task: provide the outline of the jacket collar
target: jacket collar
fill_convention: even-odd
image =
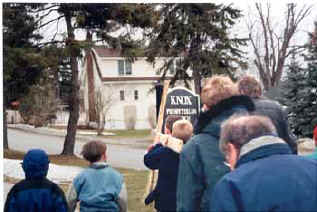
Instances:
[[[95,169],[100,169],[105,168],[109,166],[106,162],[94,162],[96,163],[92,163],[89,167]]]
[[[253,111],[255,110],[255,106],[251,98],[247,96],[243,95],[239,95],[237,96],[233,96],[229,98],[223,100],[211,107],[208,111],[200,113],[197,123],[195,125],[194,134],[196,134],[201,133],[204,128],[214,119],[226,111],[230,110],[235,107],[242,107],[249,111]]]
[[[236,165],[236,168],[245,163],[255,160],[271,156],[271,155],[284,154],[291,154],[291,151],[288,145],[281,139],[275,136],[274,136],[268,135],[270,136],[262,136],[258,138],[253,139],[246,144],[242,146],[241,150],[240,151],[240,157]]]

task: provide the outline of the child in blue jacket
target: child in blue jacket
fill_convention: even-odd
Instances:
[[[127,192],[122,175],[111,167],[106,162],[107,158],[106,151],[107,149],[106,144],[99,141],[92,141],[84,145],[81,153],[86,160],[90,162],[90,166],[82,171],[79,175],[75,177],[68,192],[67,198],[69,206],[69,211],[71,212],[75,211],[77,202],[80,202],[80,212],[99,212],[103,211],[116,212],[123,212],[127,211]]]
[[[178,172],[179,156],[179,152],[175,151],[176,150],[169,147],[174,145],[169,145],[158,143],[144,156],[144,163],[148,168],[153,169],[158,169],[159,173],[156,187],[154,193],[155,207],[159,212],[166,211],[176,211],[176,191]],[[192,135],[193,131],[193,126],[189,121],[185,120],[178,120],[173,124],[172,131],[172,137],[180,139],[185,143],[187,142]],[[168,142],[174,142],[174,139],[168,139]]]
[[[23,160],[22,167],[25,174],[25,179],[14,185],[10,191],[7,197],[4,210],[6,212],[20,212],[18,211],[29,212],[41,211],[50,212],[67,212],[67,204],[66,199],[62,190],[57,185],[46,178],[48,172],[49,164],[49,160],[47,154],[43,150],[39,149],[33,149],[28,151]]]

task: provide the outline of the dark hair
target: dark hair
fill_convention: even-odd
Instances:
[[[106,144],[100,141],[91,141],[87,143],[83,146],[81,153],[86,160],[92,163],[97,161],[100,160],[101,156],[106,152],[107,148]]]
[[[248,97],[256,98],[260,97],[262,95],[262,91],[260,83],[253,77],[251,76],[244,76],[243,78],[238,81],[238,89],[240,93],[240,94],[250,96]]]
[[[165,127],[172,132],[173,125],[177,120],[181,120],[182,118],[182,116],[172,115],[168,115],[165,122]]]

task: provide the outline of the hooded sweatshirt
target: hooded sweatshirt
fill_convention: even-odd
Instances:
[[[47,154],[43,150],[37,149],[33,149],[28,152],[25,156],[22,165],[22,167],[25,173],[25,179],[13,186],[8,195],[5,205],[4,212],[15,212],[19,211],[28,212],[58,212],[62,212],[67,211],[67,203],[63,192],[57,185],[46,178],[48,170],[49,164],[49,160]]]

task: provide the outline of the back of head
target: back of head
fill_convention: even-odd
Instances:
[[[202,103],[208,106],[209,107],[211,107],[216,104],[222,100],[223,100],[238,94],[237,86],[235,84],[228,76],[222,75],[215,75],[213,76],[207,80],[202,90],[201,95]]]
[[[91,141],[87,143],[83,146],[81,153],[85,159],[91,163],[93,163],[99,161],[104,153],[105,153],[107,149],[106,144],[100,141]]]
[[[174,115],[168,115],[165,122],[165,128],[170,131],[171,134],[173,129],[173,124],[177,121],[182,119],[182,116]]]
[[[220,148],[222,152],[226,152],[226,145],[229,141],[231,143],[239,149],[245,144],[251,140],[255,138],[263,136],[272,134],[277,135],[276,129],[272,122],[268,117],[256,115],[233,115],[227,120],[222,124],[221,129],[220,144]]]
[[[193,134],[193,127],[191,123],[187,120],[179,120],[175,122],[173,126],[172,136],[177,138],[183,140],[184,144],[190,139]]]
[[[262,93],[262,89],[260,84],[254,77],[250,76],[244,76],[243,78],[238,81],[238,89],[240,94],[249,96],[249,97],[253,98],[257,98],[261,97]]]
[[[24,157],[22,165],[22,167],[25,173],[26,178],[29,179],[41,179],[46,177],[47,175],[49,165],[49,161],[48,156],[43,150],[39,149],[33,149],[28,151]]]

